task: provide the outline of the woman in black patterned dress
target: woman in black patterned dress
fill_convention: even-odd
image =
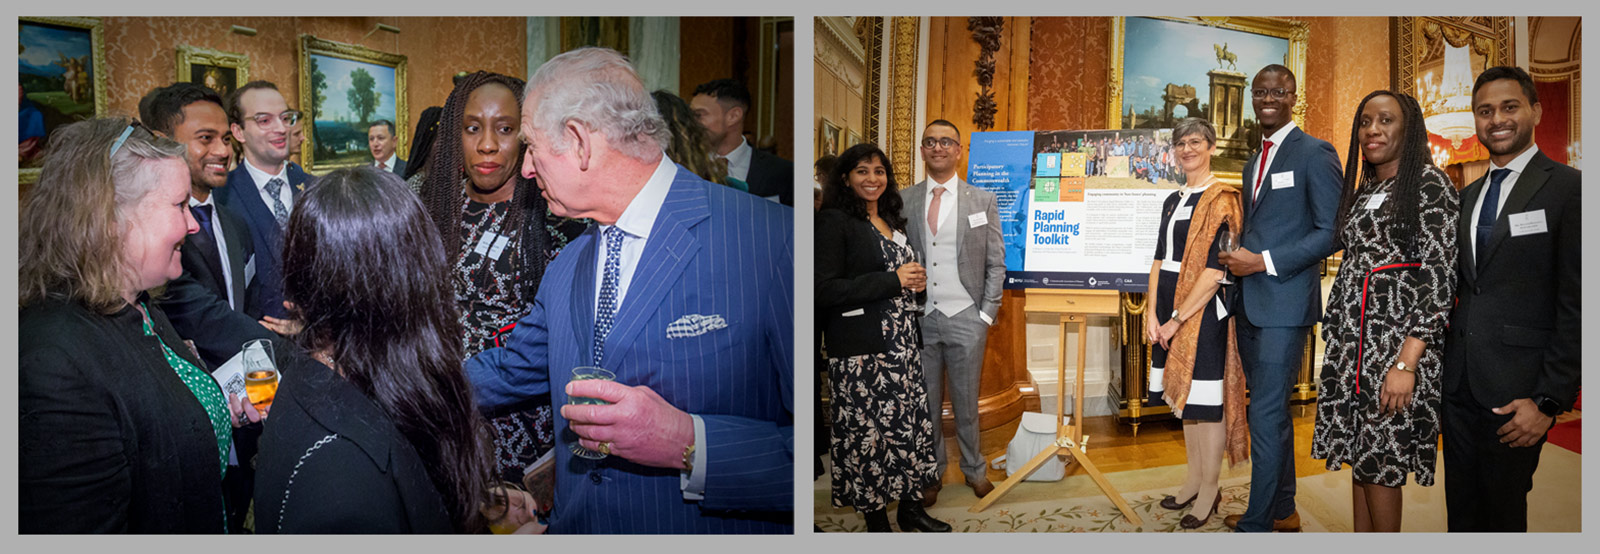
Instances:
[[[521,177],[522,144],[518,137],[524,81],[503,75],[478,72],[462,78],[448,98],[437,129],[429,173],[421,197],[439,231],[454,269],[455,295],[461,319],[464,360],[498,344],[530,307],[547,264],[565,243],[582,230],[582,224],[552,217],[534,182]],[[549,395],[488,415],[494,433],[496,472],[501,480],[520,483],[527,468],[553,445],[553,421]]]
[[[916,294],[926,288],[926,276],[904,234],[907,223],[888,158],[873,144],[858,144],[845,151],[828,177],[828,192],[816,222],[816,307],[824,325],[832,405],[832,500],[835,507],[852,506],[865,514],[869,532],[890,532],[886,505],[899,500],[897,518],[902,531],[948,532],[951,526],[927,515],[922,506],[923,489],[937,482],[933,432],[919,355]]]
[[[1455,284],[1456,236],[1459,206],[1457,192],[1442,171],[1432,165],[1420,107],[1409,95],[1381,90],[1368,95],[1357,110],[1345,172],[1345,185],[1335,235],[1345,251],[1322,322],[1327,346],[1320,384],[1312,457],[1326,459],[1330,471],[1350,465],[1355,531],[1399,531],[1402,512],[1401,488],[1411,472],[1422,486],[1433,484],[1440,424],[1442,344]]]

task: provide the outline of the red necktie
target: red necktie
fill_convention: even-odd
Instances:
[[[946,190],[942,187],[935,187],[933,190],[933,199],[929,207],[927,216],[930,236],[937,235],[940,208],[941,204],[941,195]]]
[[[1263,142],[1263,148],[1260,157],[1260,163],[1258,171],[1257,180],[1254,187],[1253,195],[1253,199],[1259,199],[1259,193],[1261,186],[1267,167],[1268,158],[1270,150],[1273,146],[1273,142],[1269,140]]]

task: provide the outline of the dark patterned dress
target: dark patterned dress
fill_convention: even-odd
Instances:
[[[1227,328],[1222,289],[1220,287],[1212,301],[1208,302],[1204,310],[1183,324],[1200,324],[1188,399],[1181,413],[1182,420],[1216,422],[1223,420],[1224,375],[1227,349]],[[1165,200],[1154,259],[1162,262],[1155,302],[1157,320],[1163,325],[1169,321],[1180,300],[1175,298],[1182,262],[1189,253],[1185,252],[1192,218],[1205,189],[1191,191],[1184,189],[1174,192]],[[1168,405],[1163,397],[1165,390],[1164,373],[1170,351],[1158,344],[1152,344],[1152,365],[1148,381],[1150,406]],[[1204,269],[1226,270],[1218,258],[1223,237],[1228,233],[1228,226],[1225,222],[1219,228],[1205,257]]]
[[[504,335],[528,311],[520,297],[521,283],[519,252],[520,230],[507,228],[505,224],[511,201],[486,204],[467,199],[463,206],[461,229],[464,242],[455,266],[455,293],[464,335],[464,356],[469,358],[496,345],[495,339]],[[498,411],[489,418],[494,434],[496,469],[500,479],[518,484],[529,466],[553,446],[554,441],[551,396],[545,394]],[[551,249],[545,253],[548,262],[572,239],[583,231],[583,221],[558,218],[546,214],[546,228],[551,236]]]
[[[1394,179],[1368,183],[1360,190],[1340,239],[1345,253],[1324,314],[1322,334],[1327,345],[1321,377],[1311,457],[1325,460],[1330,471],[1349,464],[1357,481],[1392,487],[1405,485],[1408,473],[1415,473],[1417,483],[1426,486],[1433,484],[1440,426],[1442,343],[1452,303],[1455,282],[1458,194],[1441,171],[1429,165],[1424,171],[1418,194],[1421,222],[1414,237],[1401,236],[1396,226]],[[1428,344],[1418,363],[1410,408],[1397,414],[1380,416],[1379,396],[1385,377],[1397,358],[1407,335],[1421,339]]]
[[[913,293],[903,287],[881,326],[890,348],[884,353],[828,359],[833,409],[833,428],[830,449],[833,506],[840,507],[852,506],[861,511],[883,510],[890,501],[921,499],[924,488],[937,482],[932,425],[917,345],[916,308]],[[915,260],[903,234],[896,232],[894,242],[875,232],[883,251],[886,272]]]

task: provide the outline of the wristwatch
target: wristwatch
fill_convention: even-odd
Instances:
[[[1542,413],[1550,417],[1554,417],[1558,415],[1562,412],[1559,402],[1547,395],[1539,394],[1532,397],[1531,399]]]
[[[1180,310],[1174,309],[1171,316],[1171,319],[1177,321],[1181,326],[1185,321],[1179,317]]]
[[[1408,367],[1404,361],[1399,361],[1397,360],[1394,367],[1398,370],[1408,372],[1414,372],[1413,368]]]
[[[695,445],[691,442],[685,449],[682,455],[682,463],[684,467],[684,471],[692,474],[695,449]]]

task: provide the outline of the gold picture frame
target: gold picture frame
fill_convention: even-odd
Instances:
[[[107,77],[103,23],[100,19],[87,17],[37,17],[23,16],[18,18],[19,66],[19,84],[28,103],[41,113],[45,134],[37,143],[41,148],[46,141],[50,131],[63,124],[90,118],[105,117],[108,113]],[[25,161],[19,152],[19,185],[30,185],[39,181],[43,154]],[[74,47],[73,55],[50,49],[42,42],[35,39],[42,34],[51,34],[50,44],[58,44],[63,37]],[[69,73],[75,76],[70,87],[63,81],[55,91],[54,79],[64,79]],[[60,75],[49,75],[58,72],[44,69],[50,66],[60,67]],[[40,68],[38,73],[21,68]],[[92,108],[84,111],[85,100]],[[86,66],[88,70],[87,76],[82,72]],[[30,43],[36,49],[30,53]]]
[[[213,89],[225,97],[236,89],[249,81],[249,72],[250,58],[245,54],[215,50],[187,45],[179,45],[176,50],[176,82],[190,82]]]
[[[841,142],[843,138],[840,127],[826,118],[819,118],[816,147],[817,151],[815,155],[819,158],[826,155],[838,155],[843,149]]]
[[[338,168],[371,164],[371,155],[366,149],[366,123],[387,119],[394,122],[398,137],[397,152],[408,152],[409,133],[407,103],[407,56],[383,52],[360,46],[320,39],[308,34],[301,34],[297,46],[299,107],[305,115],[306,141],[301,153],[303,165],[308,171],[319,173]],[[330,79],[323,71],[324,67],[335,74],[348,71],[352,88],[333,88],[343,80]],[[378,100],[374,105],[349,106],[348,99],[369,96],[376,93]],[[348,119],[352,114],[335,109],[341,106],[354,112],[355,119]],[[357,71],[367,72],[364,78],[356,79]],[[385,96],[393,98],[387,105],[382,101]],[[322,106],[323,101],[333,101],[333,106]],[[364,80],[369,84],[356,89]]]
[[[1309,84],[1304,76],[1309,42],[1309,23],[1301,21],[1269,17],[1189,16],[1185,17],[1139,17],[1143,19],[1179,23],[1251,35],[1257,35],[1286,41],[1284,65],[1297,76],[1297,100],[1291,114],[1297,125],[1304,126]],[[1107,129],[1123,128],[1124,95],[1128,90],[1123,74],[1128,65],[1126,43],[1127,17],[1114,17],[1110,31],[1110,61],[1108,68]],[[1219,153],[1213,160],[1214,174],[1224,182],[1237,185],[1242,181],[1242,167],[1254,145],[1240,139],[1219,139]],[[1249,113],[1248,84],[1252,75],[1246,73],[1243,113]],[[1229,53],[1225,47],[1216,51],[1219,67]]]

